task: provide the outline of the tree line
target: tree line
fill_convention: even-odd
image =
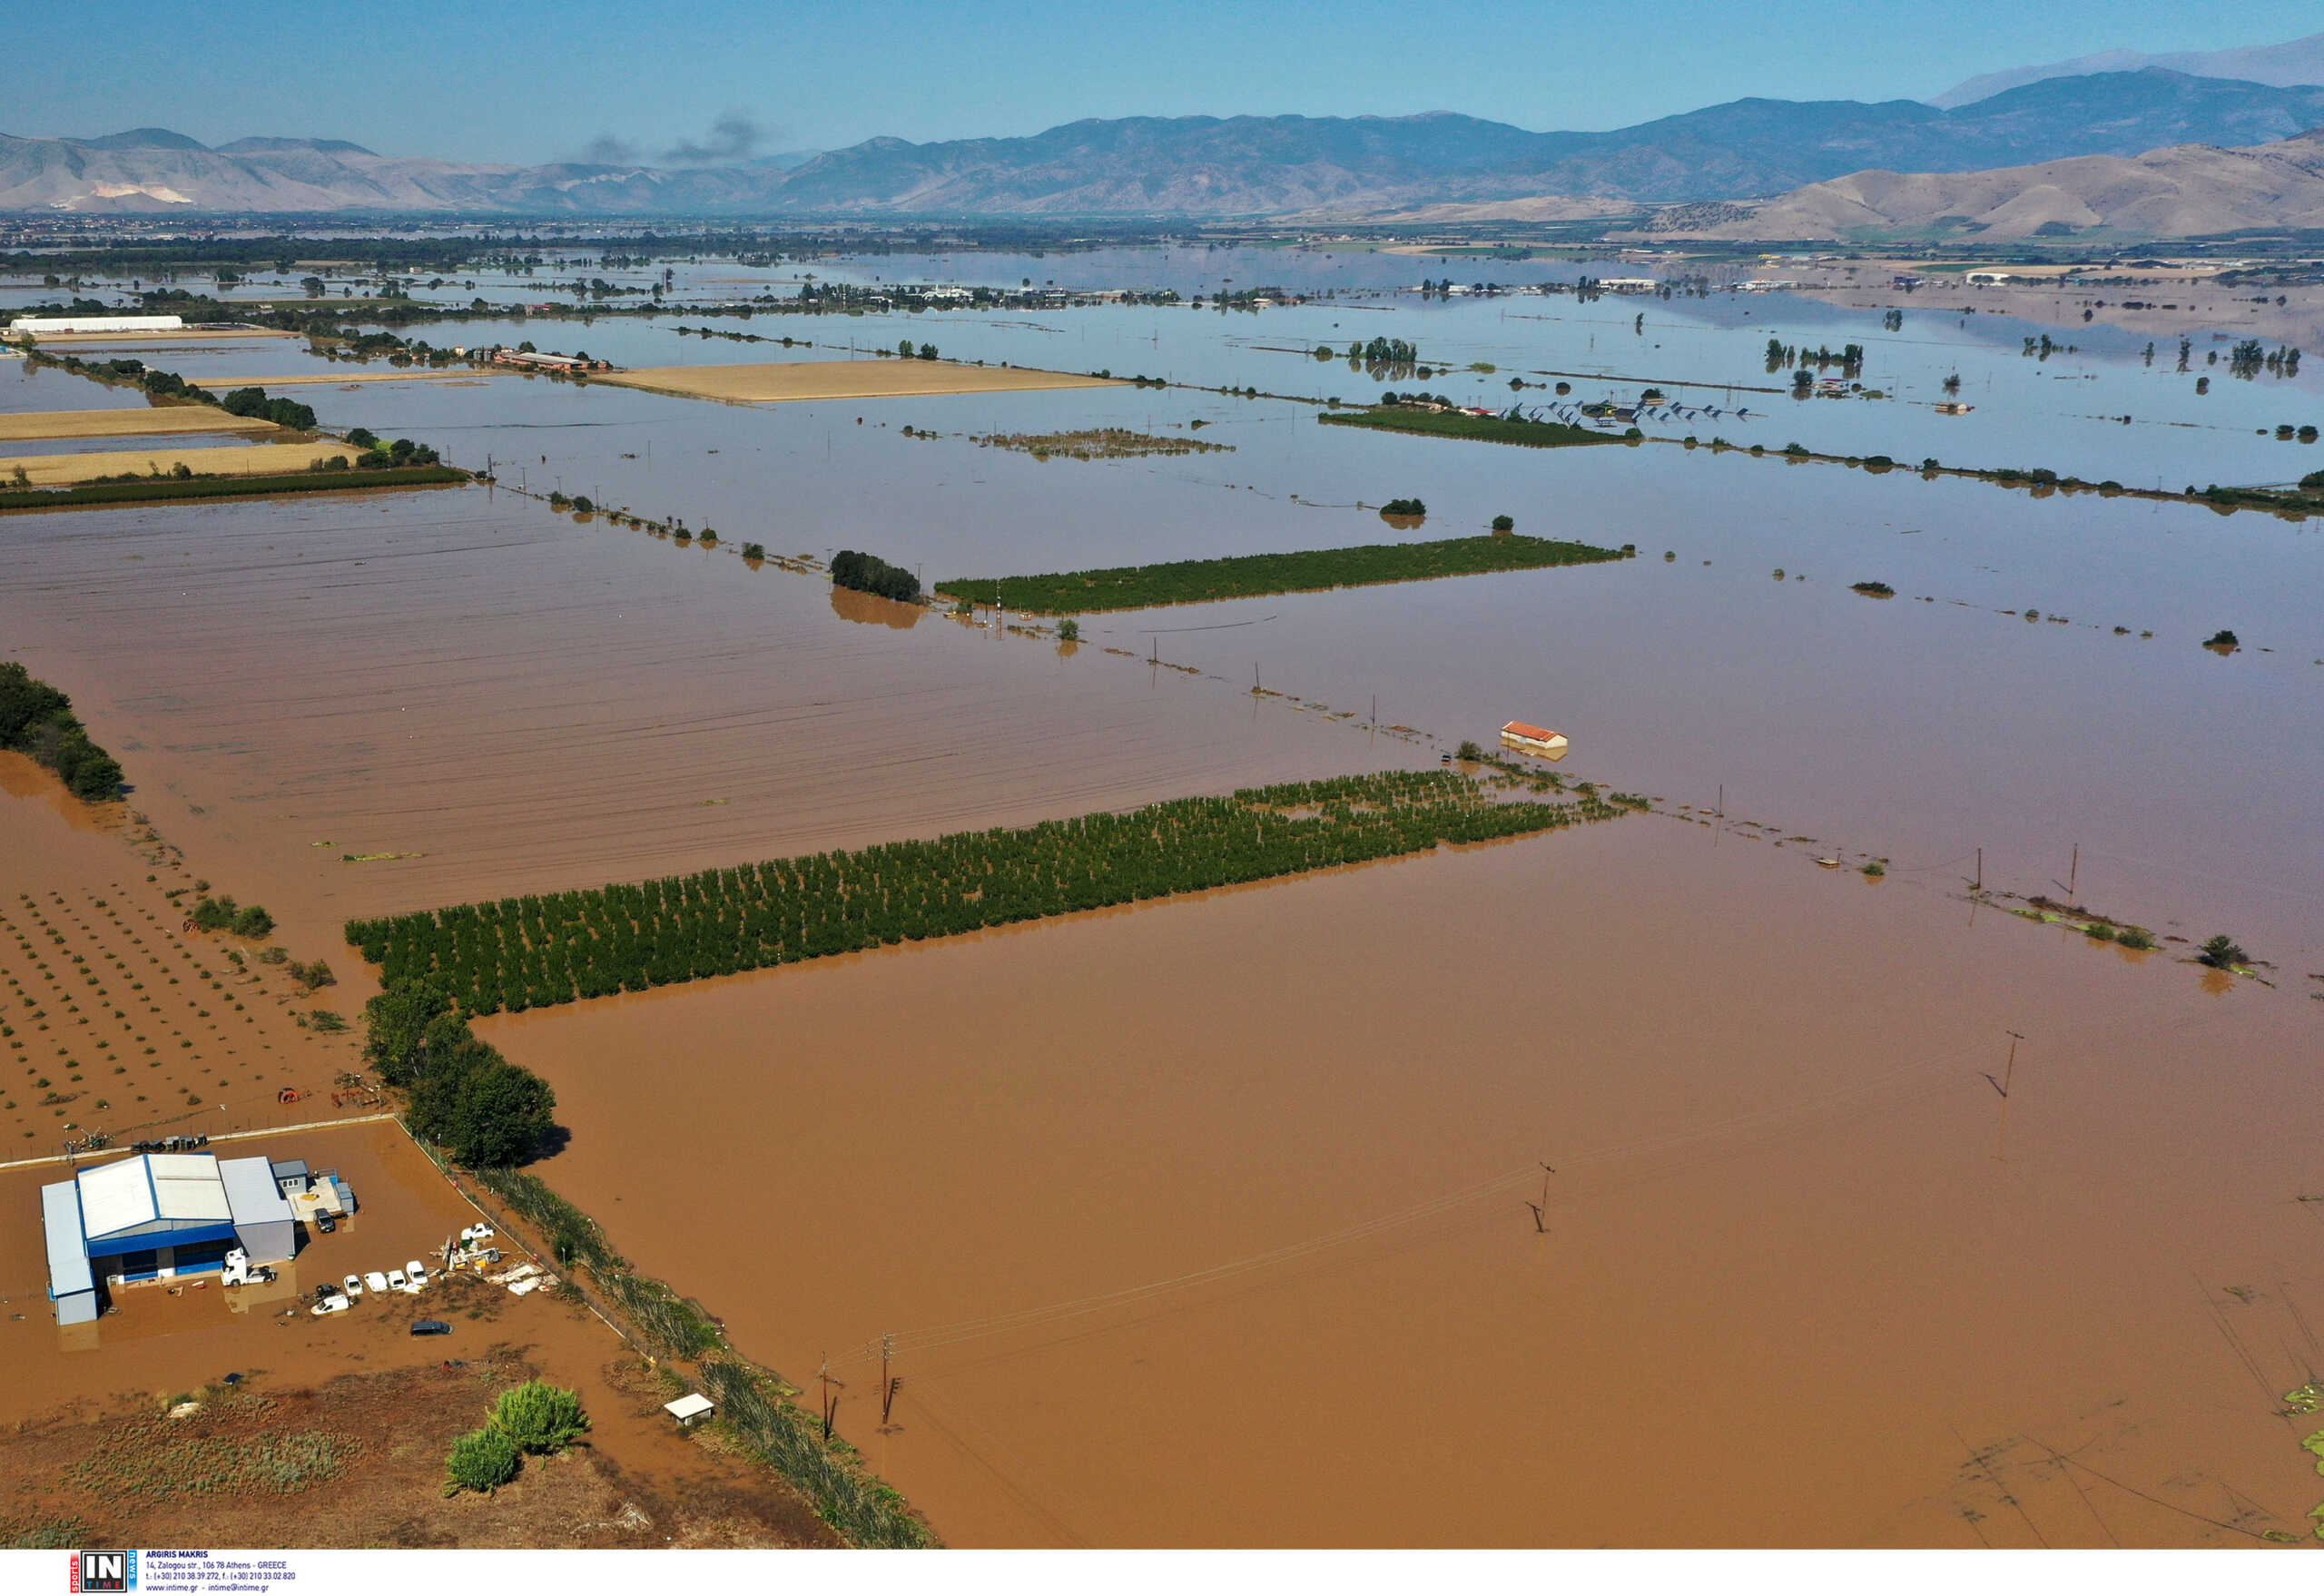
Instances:
[[[1509,801],[1455,770],[1381,773],[1168,801],[1126,812],[782,859],[688,875],[349,922],[345,935],[380,972],[387,992],[372,1016],[375,1057],[390,1079],[430,1080],[439,1058],[472,1059],[450,1017],[520,1010],[1196,891],[1611,818],[1621,812],[1589,793],[1577,802]],[[440,1022],[448,1046],[440,1055],[422,1046]],[[429,1088],[438,1105],[458,1098],[460,1089]]]
[[[460,1163],[478,1168],[502,1168],[527,1162],[547,1148],[555,1131],[555,1094],[547,1082],[477,1037],[444,984],[423,980],[393,980],[366,1005],[367,1058],[387,1083],[406,1092],[409,1103],[405,1120],[415,1135],[447,1148]]]
[[[34,677],[17,661],[0,661],[0,749],[22,752],[55,772],[75,796],[94,802],[113,799],[121,795],[124,773],[117,761],[92,739],[73,712],[68,695]]]
[[[892,565],[871,554],[852,550],[840,550],[833,557],[829,570],[835,586],[904,602],[918,602],[922,595],[918,576],[907,569]]]

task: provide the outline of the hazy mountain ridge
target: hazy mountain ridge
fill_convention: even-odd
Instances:
[[[2207,52],[2184,52],[2152,54],[2120,48],[2069,60],[1977,75],[1927,101],[1941,108],[1957,108],[2032,83],[2057,77],[2159,68],[2197,76],[2226,78],[2277,86],[2324,84],[2324,33],[2276,44],[2240,47]]]
[[[1741,100],[1610,132],[1535,132],[1447,112],[1400,117],[1253,116],[1104,119],[1067,123],[1031,136],[915,143],[884,137],[792,163],[773,160],[677,168],[578,163],[523,166],[379,155],[342,140],[259,137],[214,149],[161,129],[87,140],[0,138],[0,210],[232,213],[365,212],[558,215],[815,215],[1199,216],[1359,214],[1440,204],[1709,202],[1777,194],[1869,168],[1956,172],[2089,155],[2129,156],[2176,143],[2251,145],[2324,123],[2324,86],[2281,87],[2151,70],[2043,80],[1949,112],[1917,102]]]

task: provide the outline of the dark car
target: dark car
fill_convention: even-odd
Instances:
[[[414,1321],[410,1326],[409,1334],[415,1336],[448,1335],[452,1327],[448,1322],[432,1319],[419,1319]]]
[[[330,1215],[318,1215],[316,1227],[320,1234],[331,1234],[336,1231],[336,1221]]]

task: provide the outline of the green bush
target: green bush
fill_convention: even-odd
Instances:
[[[270,934],[275,923],[271,914],[262,906],[251,905],[241,909],[233,915],[231,928],[234,934],[254,940],[263,938]]]
[[[487,1426],[463,1435],[455,1441],[447,1458],[447,1482],[443,1494],[449,1496],[464,1490],[487,1494],[514,1479],[520,1465],[520,1453],[516,1443],[498,1429]]]
[[[1057,631],[1059,640],[1067,642],[1074,642],[1079,640],[1080,631],[1078,621],[1073,617],[1067,617],[1059,621]]]
[[[2248,962],[2249,957],[2245,950],[2229,936],[2223,933],[2209,938],[2197,955],[2198,961],[2216,969],[2231,970]]]
[[[523,1453],[537,1455],[556,1453],[587,1432],[591,1424],[575,1391],[555,1386],[537,1378],[502,1393],[494,1405],[490,1425]]]

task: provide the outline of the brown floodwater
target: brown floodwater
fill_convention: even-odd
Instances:
[[[68,689],[192,870],[274,910],[295,954],[334,951],[343,919],[1435,758],[1430,745],[1325,717],[1367,708],[1449,742],[1532,718],[1574,736],[1569,772],[1769,823],[1790,845],[1660,817],[496,1021],[493,1036],[555,1082],[574,1142],[543,1173],[794,1381],[833,1358],[843,1427],[959,1543],[2199,1544],[2303,1528],[2315,1479],[2278,1406],[2319,1362],[2312,1195],[2317,730],[2312,536],[2273,521],[1655,448],[1534,452],[1356,436],[1282,406],[1109,390],[752,409],[532,382],[369,388],[359,419],[499,459],[505,473],[722,530],[718,547],[682,546],[481,488],[0,518],[0,650]],[[888,606],[737,556],[869,547],[937,577],[1378,540],[1371,500],[1423,496],[1442,536],[1510,508],[1526,529],[1642,545],[1621,565],[1089,618],[1079,649]],[[2195,938],[2230,928],[2273,964],[2274,990],[1971,909],[1954,895],[1981,844],[1995,884],[2033,892],[2063,871],[2093,906]],[[1030,462],[966,436],[1108,422],[1159,432],[1207,417],[1236,453],[1158,463]],[[905,1385],[882,1434],[866,1341],[893,1332]],[[1879,884],[1808,861],[1838,845],[1895,864]],[[2223,660],[2194,644],[2231,621],[2251,646]],[[1877,606],[1845,586],[1876,575],[1905,596]]]
[[[545,1172],[639,1256],[721,1313],[739,1345],[810,1387],[825,1355],[843,1380],[841,1427],[960,1544],[2214,1544],[2300,1529],[2316,1484],[2278,1398],[2324,1363],[2313,1248],[2314,1019],[2304,998],[2244,984],[2213,995],[2191,968],[1982,912],[1922,885],[1815,871],[1799,852],[1644,817],[1621,824],[490,1022],[492,1039],[555,1081],[574,1142]],[[903,1386],[882,1433],[868,1343],[891,1333]],[[2012,1029],[2025,1033],[2005,1101],[1997,1093]]]

